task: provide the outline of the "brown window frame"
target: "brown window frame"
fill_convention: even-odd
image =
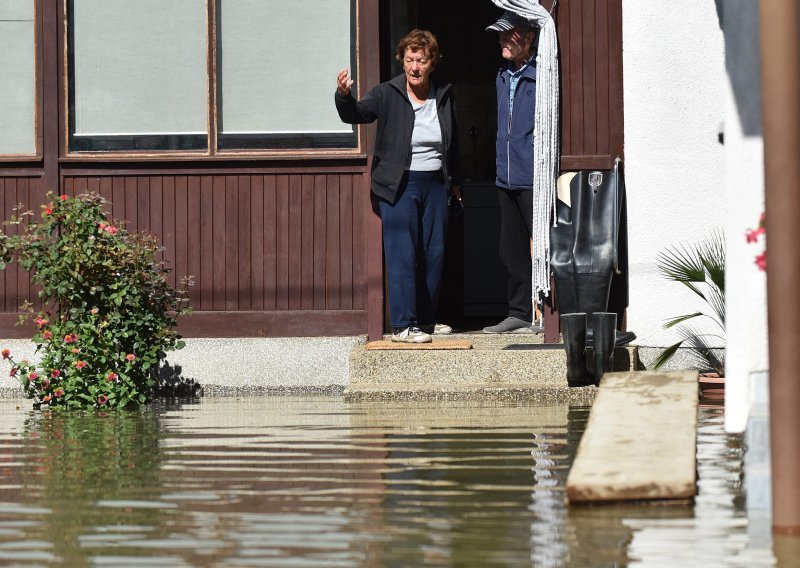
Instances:
[[[218,92],[219,86],[217,52],[217,7],[219,0],[205,0],[207,33],[206,47],[207,83],[207,147],[201,150],[161,150],[77,151],[70,148],[71,125],[70,64],[70,3],[75,0],[62,0],[61,5],[63,12],[63,32],[62,69],[64,86],[62,148],[59,161],[64,162],[111,161],[120,162],[149,161],[217,161],[266,160],[271,161],[355,158],[361,159],[365,157],[365,138],[363,125],[355,128],[356,144],[351,148],[309,148],[219,149],[218,132]],[[360,24],[363,10],[368,3],[364,0],[352,0],[354,4],[354,29],[350,29],[354,37],[354,53],[356,84],[360,84],[364,66],[361,49],[362,33]],[[331,105],[333,105],[333,92],[335,88],[335,78],[331,78]]]
[[[17,163],[28,162],[40,162],[43,158],[43,122],[41,118],[43,112],[42,59],[42,31],[41,26],[42,0],[29,0],[33,3],[34,11],[33,19],[34,51],[34,130],[35,149],[34,153],[10,154],[0,153],[0,162],[13,162]]]

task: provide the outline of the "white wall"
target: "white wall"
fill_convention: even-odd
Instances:
[[[724,147],[717,141],[725,113],[725,78],[723,38],[713,0],[677,0],[669,2],[656,2],[649,0],[623,0],[623,58],[626,182],[628,202],[630,272],[630,305],[628,313],[628,328],[638,333],[638,345],[663,347],[679,339],[674,331],[661,329],[665,319],[697,310],[708,311],[705,305],[683,286],[665,280],[656,269],[656,254],[669,245],[702,239],[712,227],[722,228],[726,220]]]
[[[763,238],[756,244],[748,244],[744,236],[746,231],[757,226],[760,214],[764,208],[763,140],[762,136],[758,4],[749,0],[725,0],[720,2],[725,39],[727,73],[725,79],[725,151],[728,249],[726,275],[727,322],[725,420],[727,431],[741,432],[745,429],[753,392],[764,385],[751,384],[754,376],[765,376],[764,370],[768,369],[768,345],[765,273],[758,270],[754,263],[754,257],[763,250]]]

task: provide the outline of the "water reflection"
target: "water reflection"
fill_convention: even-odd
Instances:
[[[721,410],[702,410],[698,452],[700,492],[694,505],[565,507],[565,480],[590,409],[561,403],[345,403],[338,397],[267,397],[259,398],[208,398],[195,405],[157,407],[137,413],[68,415],[28,412],[5,400],[0,405],[0,556],[6,562],[79,565],[246,566],[594,566],[656,565],[672,557],[687,566],[743,562],[749,566],[773,565],[770,552],[748,550],[746,520],[741,494],[741,447],[739,438],[723,435]]]

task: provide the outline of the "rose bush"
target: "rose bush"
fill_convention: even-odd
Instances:
[[[189,313],[186,297],[190,280],[184,279],[180,290],[173,289],[167,282],[168,269],[155,259],[159,250],[155,236],[128,232],[119,222],[109,222],[103,210],[109,203],[98,195],[86,194],[75,198],[49,193],[50,203],[42,206],[41,221],[22,223],[33,214],[18,207],[8,224],[21,226],[17,235],[0,234],[0,270],[13,260],[31,274],[32,282],[38,286],[44,308],[36,313],[29,302],[24,305],[21,320],[32,319],[36,325],[35,342],[38,362],[17,361],[6,348],[1,353],[12,365],[11,375],[19,380],[26,395],[36,403],[57,407],[121,407],[148,402],[158,378],[158,366],[166,351],[183,348],[184,343],[174,329],[177,316]]]

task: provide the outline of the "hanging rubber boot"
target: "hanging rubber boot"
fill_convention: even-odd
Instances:
[[[567,382],[569,387],[581,387],[588,386],[593,384],[592,378],[587,368],[586,349],[586,325],[587,321],[585,312],[560,315],[561,327],[567,359]]]
[[[593,352],[593,383],[598,386],[604,373],[609,372],[613,370],[613,364],[615,344],[617,314],[612,312],[598,312],[593,314],[592,319],[592,325],[594,333]]]

